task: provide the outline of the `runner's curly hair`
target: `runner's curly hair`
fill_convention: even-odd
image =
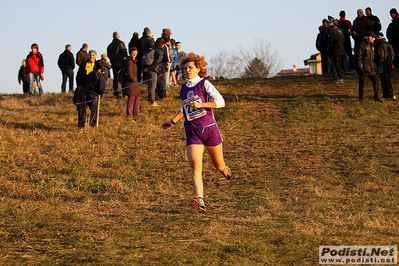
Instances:
[[[184,67],[186,63],[193,62],[196,67],[196,68],[200,69],[198,76],[202,78],[205,77],[207,74],[207,68],[206,70],[207,63],[204,56],[200,56],[195,54],[195,53],[192,52],[182,59],[181,64]]]

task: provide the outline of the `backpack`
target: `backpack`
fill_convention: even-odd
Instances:
[[[118,71],[117,75],[117,79],[120,84],[121,82],[121,84],[125,82],[127,78],[127,73],[125,69],[126,63],[127,65],[127,60],[130,60],[129,56],[128,58],[124,59],[122,62],[122,68]]]
[[[122,84],[126,79],[127,75],[127,74],[124,67],[123,67],[118,71],[117,76],[117,78],[118,82]]]
[[[142,58],[142,65],[145,66],[149,66],[153,64],[154,62],[155,49],[151,48],[150,49],[150,50],[145,53]]]

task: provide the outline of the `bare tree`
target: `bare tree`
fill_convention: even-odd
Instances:
[[[253,48],[249,51],[244,50],[240,48],[240,53],[242,57],[242,60],[246,66],[243,75],[245,77],[256,77],[265,78],[273,76],[281,69],[283,64],[283,60],[279,56],[279,51],[271,47],[270,43],[264,40],[257,40],[256,38]]]
[[[209,68],[210,74],[216,77],[233,78],[239,77],[242,71],[242,62],[240,58],[233,53],[230,54],[225,51],[222,51],[215,55],[211,55],[211,56],[209,60]]]

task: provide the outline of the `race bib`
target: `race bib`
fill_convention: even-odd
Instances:
[[[195,101],[199,103],[203,103],[202,102],[201,98],[196,95],[195,96],[188,98],[183,101],[183,108],[184,110],[188,121],[191,121],[197,119],[206,115],[207,113],[206,109],[204,108],[195,108],[191,107],[190,102]]]

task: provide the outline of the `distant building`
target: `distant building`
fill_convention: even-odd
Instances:
[[[285,69],[280,71],[277,75],[278,76],[302,76],[309,75],[309,68],[297,68],[295,64],[292,69]]]
[[[322,73],[321,54],[319,53],[315,54],[314,54],[308,59],[304,60],[304,62],[305,66],[309,65],[310,73],[312,75],[320,75],[324,74]]]

